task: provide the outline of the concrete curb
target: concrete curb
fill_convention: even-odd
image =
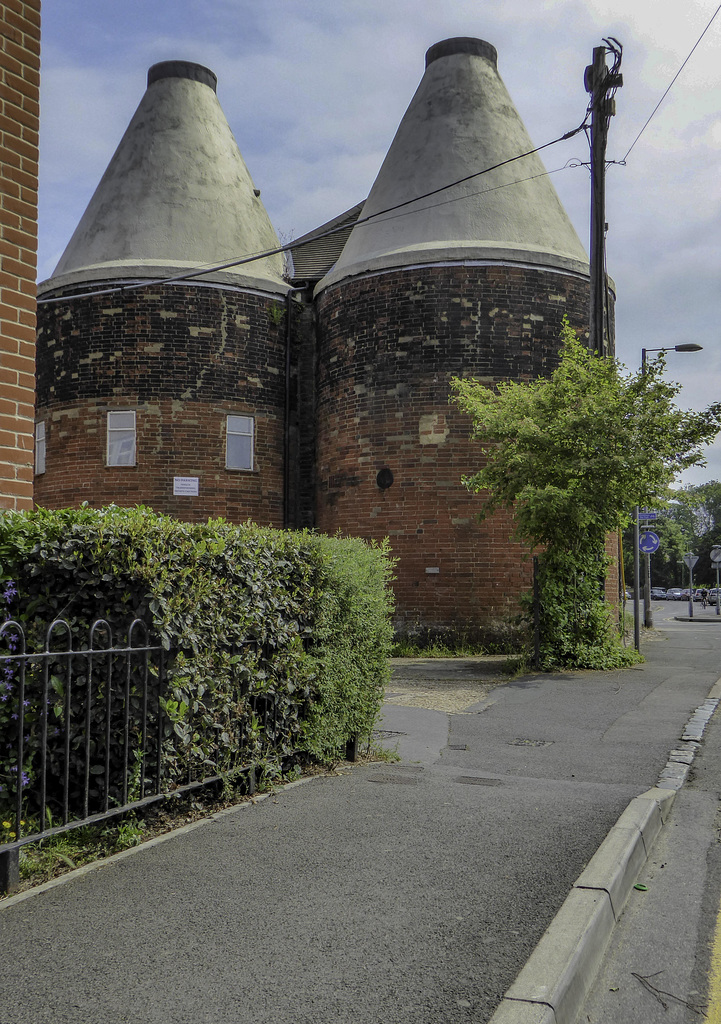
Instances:
[[[677,792],[685,781],[704,731],[721,698],[721,677],[713,686],[706,701],[692,715],[682,734],[682,747],[672,752],[656,786],[631,801],[575,883],[569,895],[499,1005],[489,1024],[574,1024],[596,976],[614,928],[622,913],[626,901],[648,857],[654,842],[669,816]]]

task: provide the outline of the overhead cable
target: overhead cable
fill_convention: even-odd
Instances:
[[[703,31],[671,81],[641,129],[629,148],[624,157],[617,163],[624,164],[630,153],[637,143],[653,118],[698,46],[721,10],[721,3],[710,19]]]

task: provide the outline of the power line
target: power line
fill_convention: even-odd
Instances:
[[[637,143],[653,118],[683,70],[715,19],[721,10],[721,3],[712,16],[701,34],[656,105],[631,145],[623,158],[617,162],[624,165],[630,153]]]
[[[70,301],[87,297],[121,293],[166,284],[180,283],[213,273],[254,262],[290,251],[298,246],[296,242],[291,242],[273,249],[246,255],[222,264],[206,265],[172,277],[151,279],[131,284],[62,296],[63,301]],[[507,159],[415,197],[356,220],[353,227],[364,224],[389,214],[483,175],[535,154],[560,142],[568,140],[586,129],[590,109],[590,105],[583,121],[578,127],[545,144]],[[317,241],[348,229],[347,222],[315,235],[306,244]],[[56,301],[56,296],[37,300],[38,305]]]

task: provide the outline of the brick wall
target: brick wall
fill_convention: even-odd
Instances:
[[[285,332],[283,299],[221,288],[176,285],[74,300],[61,298],[40,307],[38,333],[38,418],[46,423],[47,471],[36,478],[36,503],[53,509],[87,501],[92,505],[145,503],[158,511],[192,522],[219,515],[238,523],[250,518],[262,524],[282,526]],[[108,410],[136,410],[137,434],[137,465],[110,467],[106,466],[106,423]],[[225,470],[225,418],[228,413],[256,418],[255,468],[251,471]],[[174,477],[198,477],[198,496],[173,496]]]
[[[349,279],[319,295],[318,413],[316,528],[378,539],[388,536],[399,563],[395,587],[397,628],[411,631],[419,626],[441,629],[491,621],[516,608],[519,594],[530,586],[531,565],[514,538],[511,516],[501,512],[482,524],[477,521],[480,500],[465,490],[460,476],[474,471],[483,455],[479,444],[469,440],[469,421],[448,403],[451,375],[476,376],[490,385],[502,379],[529,380],[552,372],[558,361],[558,341],[564,312],[574,327],[588,330],[588,281],[570,275],[520,267],[454,265],[405,270]],[[393,472],[393,484],[381,489],[376,476],[384,468]]]
[[[32,507],[33,473],[35,326],[35,279],[36,275],[40,23],[40,1],[5,0],[0,6],[0,25],[2,29],[0,112],[2,131],[0,135],[0,509],[26,509]]]

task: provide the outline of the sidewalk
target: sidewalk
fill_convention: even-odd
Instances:
[[[395,674],[381,726],[387,746],[398,745],[400,764],[378,763],[287,787],[261,800],[66,877],[62,884],[0,902],[0,1020],[5,1024],[228,1022],[235,1024],[320,1024],[361,1020],[378,1024],[488,1022],[581,873],[628,803],[654,785],[686,723],[717,680],[721,634],[699,628],[690,648],[681,622],[668,639],[648,644],[648,664],[623,672],[498,677],[498,667],[471,661],[449,673],[440,662],[422,682]],[[401,704],[403,693],[424,688],[440,702],[470,700],[453,711]]]

